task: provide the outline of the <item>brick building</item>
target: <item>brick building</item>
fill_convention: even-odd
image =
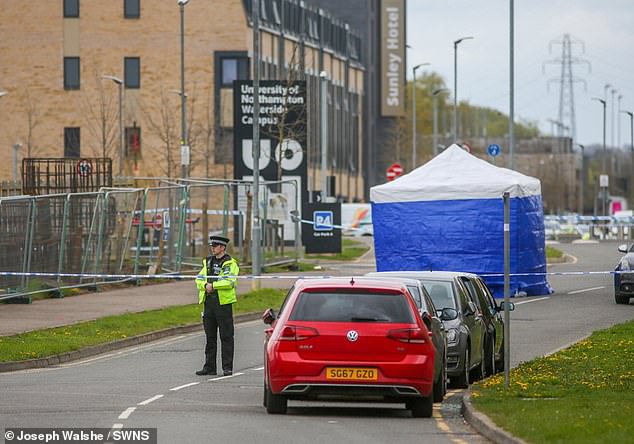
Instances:
[[[0,90],[8,93],[0,98],[0,155],[5,162],[0,163],[0,180],[9,179],[12,174],[12,145],[20,143],[19,157],[111,157],[115,176],[180,176],[181,93],[180,86],[180,10],[176,0],[130,0],[105,2],[94,0],[34,0],[24,3],[3,0],[1,4],[3,19],[0,25]],[[306,80],[309,111],[308,131],[309,177],[319,184],[318,75],[321,69],[328,73],[330,127],[328,149],[328,174],[338,177],[336,194],[344,200],[361,199],[364,192],[362,129],[365,73],[359,35],[342,20],[326,11],[320,11],[299,0],[263,0],[261,16],[261,79],[288,79],[289,66],[297,69],[299,78]],[[187,110],[188,143],[191,147],[190,177],[232,177],[233,131],[232,80],[250,79],[252,49],[251,0],[193,0],[184,5],[185,87]],[[123,111],[124,143],[120,147],[119,108]],[[118,79],[122,81],[120,108]]]

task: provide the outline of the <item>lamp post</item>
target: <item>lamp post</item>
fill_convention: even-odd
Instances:
[[[118,171],[120,177],[123,176],[124,150],[124,141],[123,118],[123,80],[115,76],[106,75],[108,76],[102,76],[102,79],[110,80],[117,84],[118,88],[118,107],[119,129],[119,167]]]
[[[438,118],[437,105],[438,107],[437,100],[438,96],[441,92],[448,91],[446,88],[440,88],[432,91],[433,115],[433,153],[436,157],[438,150]]]
[[[412,99],[412,155],[412,165],[411,170],[414,170],[416,167],[416,116],[417,112],[416,107],[416,70],[421,67],[430,64],[428,63],[422,63],[417,65],[412,68],[413,76]]]
[[[621,113],[627,114],[630,118],[630,137],[631,159],[631,168],[632,172],[630,176],[630,199],[634,208],[634,185],[632,182],[634,179],[634,113],[629,111],[620,110]]]
[[[585,179],[584,164],[584,145],[580,144],[577,144],[581,151],[581,159],[579,179],[579,195],[578,214],[583,216],[584,204],[584,197],[585,199],[584,192]]]
[[[454,98],[453,121],[453,139],[454,143],[457,142],[458,134],[458,121],[457,98],[457,52],[457,48],[460,43],[465,40],[469,39],[473,39],[475,37],[463,37],[454,41]]]
[[[617,91],[615,88],[612,88],[611,93],[612,97],[611,102],[611,147],[615,147],[615,135],[614,131],[615,127],[615,95]]]
[[[606,100],[595,97],[591,99],[598,101],[602,104],[603,110],[603,144],[602,153],[603,151],[602,160],[602,175],[606,175],[606,112]],[[603,186],[604,190],[602,190],[602,215],[606,215],[607,187]]]
[[[12,177],[14,184],[17,180],[17,173],[18,167],[17,168],[18,161],[17,163],[19,149],[22,147],[22,143],[16,142],[13,146],[13,166]]]
[[[321,71],[319,75],[320,79],[320,124],[321,128],[320,139],[321,163],[321,184],[322,182],[321,199],[322,203],[327,201],[327,170],[328,148],[327,140],[328,136],[327,117],[327,81],[328,79],[326,71]]]
[[[620,120],[621,122],[620,115],[618,115],[622,112],[621,107],[621,100],[623,97],[622,93],[621,95],[620,93],[617,98],[618,103],[617,108],[617,147],[621,148],[621,127]]]
[[[181,108],[181,175],[184,179],[188,177],[188,169],[190,162],[188,139],[186,121],[186,98],[184,93],[185,89],[184,54],[184,9],[189,0],[178,0],[178,3],[180,11],[180,58]]]

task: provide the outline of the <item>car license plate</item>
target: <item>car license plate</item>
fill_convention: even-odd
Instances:
[[[331,367],[326,368],[326,379],[331,380],[367,380],[372,381],[378,379],[378,371],[374,368],[351,368]]]

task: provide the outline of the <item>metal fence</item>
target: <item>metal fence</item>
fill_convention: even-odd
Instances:
[[[209,235],[220,234],[233,239],[228,251],[241,262],[241,268],[248,269],[251,257],[250,242],[250,204],[248,196],[253,183],[241,181],[216,181],[200,179],[174,181],[155,179],[149,188],[102,188],[99,192],[7,197],[0,198],[0,271],[19,274],[0,274],[0,300],[30,300],[30,295],[47,291],[63,297],[65,289],[124,281],[138,281],[142,275],[169,274],[194,274],[199,271],[202,257],[208,255],[207,240]],[[261,197],[263,242],[257,249],[265,265],[299,260],[301,245],[298,220],[291,221],[290,213],[299,207],[299,192],[294,181],[262,182]],[[277,206],[271,204],[273,196],[279,199],[279,194],[269,191],[276,187],[290,187],[293,202]],[[51,275],[35,276],[28,273],[45,273]],[[292,245],[295,250],[284,249]]]

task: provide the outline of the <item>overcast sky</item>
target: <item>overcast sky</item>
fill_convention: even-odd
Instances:
[[[585,54],[581,45],[572,45],[572,56],[590,62],[591,70],[584,64],[572,65],[573,75],[586,81],[587,91],[582,81],[574,84],[577,142],[586,145],[602,143],[602,105],[591,97],[604,98],[604,88],[606,84],[612,85],[608,92],[606,136],[607,146],[612,144],[612,124],[614,120],[614,145],[618,143],[618,96],[622,94],[621,109],[634,112],[634,0],[515,0],[515,120],[520,118],[538,122],[543,133],[550,134],[553,126],[547,119],[558,119],[561,64],[547,64],[543,73],[544,62],[562,58],[562,44],[549,45],[551,41],[561,41],[565,33],[585,44]],[[474,36],[473,40],[464,41],[458,45],[458,100],[467,100],[474,105],[491,107],[509,114],[509,0],[407,0],[407,41],[412,48],[408,50],[408,78],[412,77],[411,66],[428,61],[431,66],[420,68],[417,74],[426,69],[436,71],[444,78],[448,88],[453,91],[454,75],[453,41],[465,36]],[[620,143],[630,146],[630,117],[620,113],[621,132]],[[558,79],[550,83],[550,91],[547,87],[549,79]],[[612,103],[616,117],[612,120]],[[612,96],[612,88],[617,90]]]

